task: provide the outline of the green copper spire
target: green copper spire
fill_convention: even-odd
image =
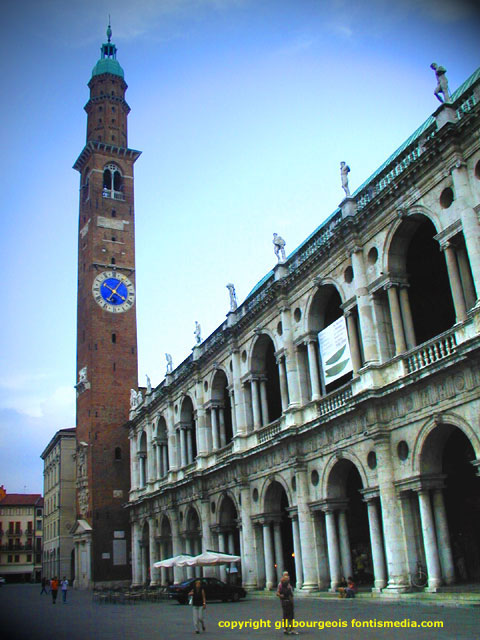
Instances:
[[[124,79],[124,71],[116,59],[117,48],[111,41],[112,31],[109,19],[106,35],[107,35],[107,43],[102,44],[101,51],[101,57],[96,64],[92,71],[92,77],[107,73],[119,76]]]

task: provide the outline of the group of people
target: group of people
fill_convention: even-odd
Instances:
[[[41,596],[43,593],[48,594],[47,587],[50,586],[50,591],[52,598],[52,604],[56,604],[59,587],[61,591],[63,603],[66,604],[67,600],[67,593],[69,585],[68,580],[65,575],[61,581],[55,575],[50,581],[43,577],[41,583],[42,587],[40,594]]]

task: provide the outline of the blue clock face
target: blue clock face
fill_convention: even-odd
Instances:
[[[108,271],[100,274],[93,280],[92,293],[97,303],[105,310],[113,313],[117,313],[126,311],[132,307],[135,299],[135,295],[133,283],[124,275],[114,271]]]

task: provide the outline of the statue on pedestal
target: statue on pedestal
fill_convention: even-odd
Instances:
[[[230,311],[232,312],[236,311],[238,306],[237,303],[235,288],[233,284],[231,283],[230,283],[226,285],[226,287],[229,291],[230,299]]]
[[[168,374],[172,373],[173,369],[173,362],[172,357],[169,353],[165,353],[165,355],[167,363],[166,374]]]
[[[348,174],[350,171],[350,169],[348,165],[347,166],[345,161],[340,162],[341,181],[342,187],[345,192],[345,197],[350,197],[350,191],[348,181]]]
[[[148,375],[146,375],[147,383],[147,392],[146,390],[147,395],[151,394],[152,390],[151,381]]]
[[[278,262],[285,262],[286,257],[285,252],[285,248],[284,248],[286,244],[284,239],[276,233],[273,233],[273,237],[274,251],[277,258]]]
[[[430,66],[435,72],[436,77],[437,81],[437,85],[434,91],[434,94],[441,103],[450,103],[450,96],[447,77],[446,76],[446,70],[444,67],[440,66],[433,62]],[[443,98],[439,95],[443,93]]]
[[[196,341],[196,345],[198,345],[200,344],[202,340],[201,337],[201,328],[200,324],[196,321],[195,322],[195,329],[194,333]]]

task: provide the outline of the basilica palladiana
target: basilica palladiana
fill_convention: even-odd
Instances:
[[[428,574],[427,590],[438,591],[443,585],[480,581],[480,68],[450,96],[443,75],[438,108],[353,194],[349,191],[347,162],[339,168],[338,187],[345,199],[295,251],[285,258],[283,239],[275,235],[272,247],[272,268],[240,305],[230,284],[230,310],[223,324],[202,341],[199,326],[192,354],[176,369],[169,364],[163,383],[132,398],[129,423],[131,487],[127,509],[131,523],[133,584],[161,584],[191,576],[200,569],[154,569],[156,561],[184,552],[194,555],[209,548],[241,555],[240,567],[203,568],[204,574],[244,583],[246,589],[272,589],[286,569],[298,591],[335,590],[343,576],[353,575],[376,592],[397,593],[410,590],[419,565]]]

